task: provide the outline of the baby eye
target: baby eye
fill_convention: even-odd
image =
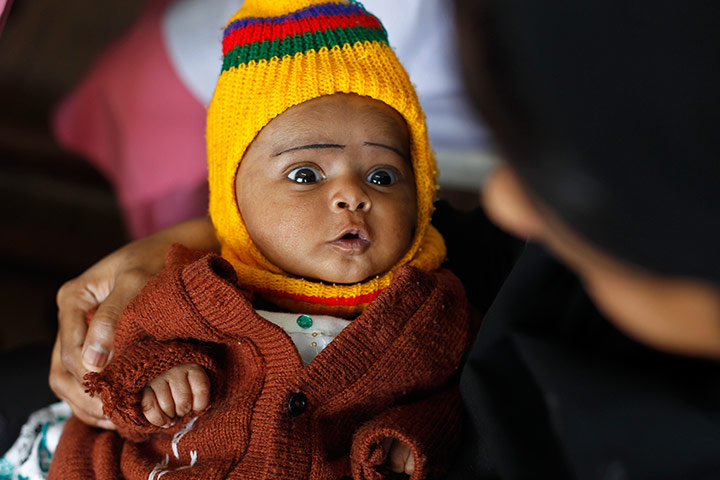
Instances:
[[[395,184],[398,180],[398,174],[388,169],[383,168],[372,171],[368,176],[366,180],[371,183],[378,185],[385,186]]]
[[[292,170],[287,176],[290,179],[297,183],[303,184],[314,183],[320,180],[322,176],[317,170],[310,167],[304,166],[306,167],[299,167]]]

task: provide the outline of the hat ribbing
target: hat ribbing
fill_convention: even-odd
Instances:
[[[361,4],[351,1],[324,2],[303,0],[248,0],[230,20],[224,31],[222,71],[208,112],[207,131],[210,193],[210,213],[225,257],[235,267],[241,285],[264,296],[285,308],[347,316],[357,313],[390,283],[395,269],[406,263],[429,271],[438,267],[446,254],[442,237],[430,224],[436,188],[437,170],[429,145],[424,117],[412,85],[404,69],[388,44],[386,31],[378,19],[367,12]],[[416,184],[418,210],[415,236],[408,252],[388,273],[359,284],[336,286],[290,277],[266,259],[252,242],[238,210],[235,193],[235,178],[238,166],[249,144],[266,124],[290,107],[321,96],[336,93],[354,93],[378,100],[397,110],[406,121],[411,139],[411,155]]]

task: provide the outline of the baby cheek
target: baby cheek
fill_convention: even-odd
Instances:
[[[402,230],[406,239],[410,242],[414,236],[417,220],[417,210],[415,204],[415,197],[413,196],[404,202],[399,212],[400,219],[398,223],[402,226]]]
[[[291,253],[295,252],[299,253],[305,251],[312,241],[322,229],[321,219],[312,214],[312,210],[301,208],[288,208],[282,215],[275,217],[269,230],[267,241],[274,243],[276,249],[285,251]]]
[[[296,234],[293,230],[292,224],[289,220],[288,212],[284,212],[282,208],[276,208],[271,202],[261,206],[257,204],[246,205],[242,211],[246,227],[251,238],[262,254],[275,264],[279,260],[278,256],[282,254],[289,243],[294,242]]]
[[[394,249],[402,251],[398,254],[402,256],[409,248],[414,237],[416,221],[416,215],[414,210],[406,207],[394,210],[393,214],[387,218],[386,226],[384,228],[388,235],[393,241]]]

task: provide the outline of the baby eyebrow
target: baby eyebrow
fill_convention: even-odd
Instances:
[[[346,145],[334,144],[309,144],[307,145],[299,146],[287,149],[280,152],[274,155],[276,157],[286,153],[298,150],[309,149],[320,149],[337,148],[344,149]]]
[[[387,145],[378,143],[370,142],[365,141],[363,145],[371,146],[375,146],[387,149],[396,153],[401,157],[406,160],[408,160],[407,156],[397,148]]]

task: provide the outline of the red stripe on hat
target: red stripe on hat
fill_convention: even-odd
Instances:
[[[319,16],[288,21],[276,24],[270,23],[253,24],[232,30],[223,38],[223,55],[238,45],[244,45],[256,42],[269,41],[331,29],[355,27],[360,26],[368,28],[382,28],[380,21],[371,15],[363,14],[353,14],[338,16]]]

